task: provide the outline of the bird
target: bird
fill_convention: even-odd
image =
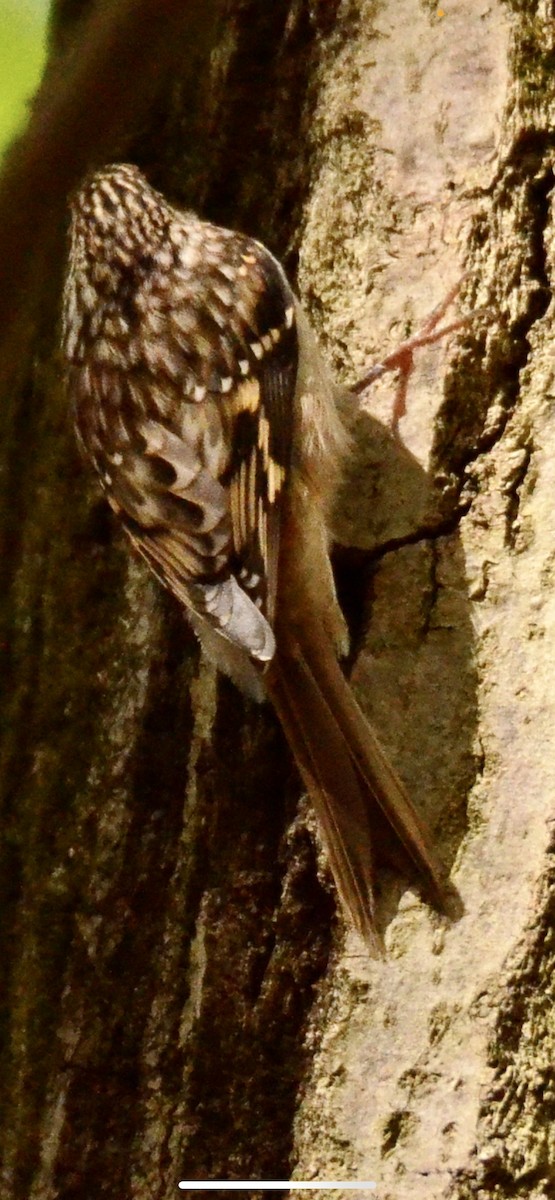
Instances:
[[[349,648],[347,626],[337,599],[330,557],[330,516],[350,442],[337,403],[337,389],[309,321],[278,260],[259,241],[171,205],[134,164],[118,163],[101,168],[86,178],[71,199],[69,250],[62,305],[62,350],[67,391],[79,443],[134,548],[182,607],[207,656],[252,699],[272,702],[312,803],[346,923],[358,931],[372,954],[384,953],[376,915],[376,865],[383,839],[391,841],[420,878],[426,897],[437,909],[446,909],[446,875],[424,824],[357,701],[340,665]]]

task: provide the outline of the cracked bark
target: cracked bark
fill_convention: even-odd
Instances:
[[[491,311],[449,346],[430,347],[417,358],[400,445],[386,431],[395,383],[381,379],[352,415],[354,445],[336,519],[338,577],[354,633],[352,681],[417,802],[428,815],[464,900],[465,914],[451,926],[426,909],[401,879],[383,872],[380,903],[389,957],[370,963],[354,935],[342,938],[324,865],[316,854],[294,774],[270,713],[249,706],[201,665],[178,612],[128,553],[76,456],[52,356],[53,322],[44,316],[4,448],[6,497],[0,516],[6,535],[8,700],[1,738],[2,853],[2,1180],[8,1200],[175,1196],[178,1178],[374,1178],[380,1200],[555,1196],[553,1038],[553,846],[550,829],[554,775],[551,669],[554,652],[552,506],[554,465],[552,301],[553,14],[548,3],[453,0],[442,9],[425,1],[256,4],[234,3],[203,92],[205,135],[199,146],[185,138],[178,82],[134,142],[133,155],[170,194],[267,241],[293,272],[337,374],[351,381],[422,321],[466,269],[463,306]],[[69,22],[86,6],[64,3],[59,12]]]

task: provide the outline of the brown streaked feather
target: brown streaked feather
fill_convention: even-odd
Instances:
[[[332,706],[335,719],[347,744],[351,758],[364,780],[371,807],[381,813],[423,880],[430,900],[444,911],[449,905],[444,870],[426,834],[424,826],[397,773],[387,758],[372,727],[363,714],[344,676],[329,644],[323,639],[310,638],[303,629],[300,650],[314,677],[316,685]]]
[[[237,383],[225,399],[222,416],[230,426],[231,461],[225,472],[225,480],[229,493],[232,545],[243,586],[271,624],[275,615],[282,495],[289,468],[291,449],[291,407],[295,388],[296,366],[295,330],[290,328],[286,337],[274,342],[269,340],[256,378],[250,377]]]
[[[318,819],[338,893],[347,916],[376,956],[383,954],[383,944],[376,929],[373,890],[373,853],[372,836],[364,792],[343,735],[334,715],[301,655],[283,654],[279,650],[266,677],[268,690],[285,732]]]
[[[381,941],[376,931],[373,893],[374,847],[392,833],[410,862],[416,867],[430,898],[444,912],[449,903],[441,867],[427,839],[422,824],[396,772],[388,762],[372,728],[363,715],[326,640],[306,639],[302,636],[283,640],[266,677],[268,690],[282,722],[302,776],[319,818],[337,889],[348,916],[374,951],[381,950]]]
[[[270,628],[275,610],[281,498],[290,463],[298,345],[293,294],[278,261],[258,242],[174,209],[130,164],[105,168],[86,181],[72,204],[72,249],[64,296],[64,348],[80,441],[100,476],[108,499],[122,519],[135,545],[178,599],[237,645],[243,636],[245,652],[265,661],[273,639]]]

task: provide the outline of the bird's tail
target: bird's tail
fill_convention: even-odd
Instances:
[[[374,892],[375,848],[393,833],[396,845],[417,869],[432,903],[443,910],[446,906],[444,873],[429,842],[423,826],[403,786],[356,701],[327,639],[296,634],[278,639],[278,649],[266,676],[268,691],[284,729],[319,820],[337,890],[348,917],[375,953],[382,953],[381,940],[376,930]]]

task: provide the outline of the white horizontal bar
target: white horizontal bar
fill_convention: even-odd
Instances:
[[[203,1190],[243,1190],[326,1189],[365,1190],[375,1190],[377,1186],[376,1182],[370,1181],[351,1182],[343,1181],[311,1181],[299,1180],[255,1181],[181,1181],[177,1184],[180,1189]]]

